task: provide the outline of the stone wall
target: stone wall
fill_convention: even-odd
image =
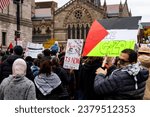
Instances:
[[[15,30],[17,29],[16,20],[16,4],[13,4],[13,1],[11,1],[10,5],[2,10],[0,10],[0,45],[2,42],[2,32],[6,32],[6,45],[2,47],[8,47],[8,46],[10,43],[11,42],[15,43],[14,38],[15,40]],[[21,6],[20,8],[21,12],[20,15],[21,19],[20,24],[21,24],[20,29],[20,34],[21,32],[20,38],[23,42],[23,46],[25,47],[28,41],[32,42],[32,28],[31,13],[32,13],[31,10],[32,6],[34,2],[34,0],[24,0],[24,2]]]

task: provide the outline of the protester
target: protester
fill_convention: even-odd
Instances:
[[[36,99],[36,95],[34,83],[32,81],[25,77],[27,68],[27,66],[26,62],[22,59],[16,59],[13,64],[12,69],[12,75],[9,75],[9,77],[4,79],[0,86],[0,99],[3,100],[34,100]]]
[[[44,57],[43,55],[42,59],[45,60],[51,60],[51,55],[49,54],[51,54],[49,49],[45,49],[43,52]],[[41,57],[41,55],[38,56]]]
[[[59,46],[58,41],[55,41],[54,45],[51,46],[50,49],[52,55],[56,55],[60,50]]]
[[[87,58],[83,66],[81,66],[79,75],[79,86],[78,99],[83,99],[87,100],[98,99],[98,96],[95,94],[94,89],[94,79],[96,75],[95,72],[97,68],[101,67],[102,63],[102,58],[100,57],[90,57],[88,58]]]
[[[0,77],[0,82],[5,78],[7,78],[11,73],[12,75],[12,66],[14,61],[19,58],[23,58],[21,57],[23,52],[23,48],[20,46],[15,46],[13,50],[14,51],[13,55],[8,56],[8,58],[4,61],[3,62],[1,65],[1,67],[0,71],[1,69],[0,74],[1,72]],[[27,65],[27,72],[26,70],[27,74],[26,72],[26,77],[32,80],[34,79],[34,77],[28,64]]]
[[[34,60],[31,56],[27,56],[25,59],[25,60],[28,64],[30,68],[31,68],[31,67],[33,64],[33,60]]]
[[[57,74],[62,82],[63,87],[66,93],[65,92],[64,97],[66,94],[66,98],[68,98],[69,94],[68,95],[69,85],[69,78],[66,70],[59,65],[60,61],[59,63],[59,58],[55,57],[53,57],[51,61],[52,61],[52,71]]]
[[[36,59],[33,61],[33,65],[31,66],[31,70],[35,78],[39,73],[40,67],[39,69],[40,65],[40,62],[43,62],[38,59]]]
[[[42,62],[40,66],[40,68],[39,75],[35,77],[34,81],[36,86],[36,89],[37,99],[42,100],[55,100],[62,99],[62,97],[61,97],[64,92],[64,91],[61,80],[60,79],[57,74],[53,73],[52,70],[52,66],[50,61],[49,60],[45,60],[47,61]]]
[[[95,92],[101,96],[103,96],[105,100],[106,99],[112,99],[110,100],[119,99],[123,99],[143,99],[145,89],[146,81],[148,78],[148,74],[149,76],[148,70],[143,68],[137,61],[137,54],[134,50],[130,49],[126,49],[122,51],[119,58],[121,59],[118,62],[118,69],[114,71],[113,72],[110,76],[105,77],[107,73],[107,69],[103,70],[102,68],[97,69],[96,74],[97,74],[95,78],[94,85]]]
[[[149,69],[149,77],[147,81],[146,82],[146,87],[144,95],[144,98],[142,99],[149,100],[150,100],[150,48],[148,47],[140,47],[138,52],[139,54],[138,60],[140,61],[143,66]]]

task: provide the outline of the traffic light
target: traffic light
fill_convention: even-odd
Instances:
[[[16,38],[20,38],[20,32],[19,31],[15,31],[15,36]]]

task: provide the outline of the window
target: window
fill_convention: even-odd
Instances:
[[[82,16],[82,11],[80,10],[78,10],[74,12],[74,15],[76,19],[80,20]]]
[[[68,39],[71,39],[71,29],[69,24],[68,27]]]
[[[84,39],[85,38],[84,34],[85,35],[84,29],[85,31],[84,25],[82,25],[81,30],[82,34],[81,32],[81,38]]]
[[[78,23],[77,28],[77,39],[80,39],[80,27]]]
[[[6,46],[6,32],[2,32],[2,45],[5,46]]]
[[[72,39],[75,39],[75,26],[73,24],[72,31]]]

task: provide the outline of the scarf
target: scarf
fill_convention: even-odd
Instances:
[[[126,71],[130,76],[134,76],[135,85],[135,89],[138,89],[137,78],[138,77],[136,77],[138,73],[139,73],[142,68],[143,67],[141,67],[139,62],[138,62],[134,64],[130,64],[121,70],[122,71]]]
[[[34,81],[37,87],[41,92],[44,96],[45,96],[51,93],[53,89],[57,88],[61,83],[61,81],[59,77],[54,73],[50,73],[52,74],[48,76],[45,75],[47,74],[40,74],[40,75],[35,77]]]

